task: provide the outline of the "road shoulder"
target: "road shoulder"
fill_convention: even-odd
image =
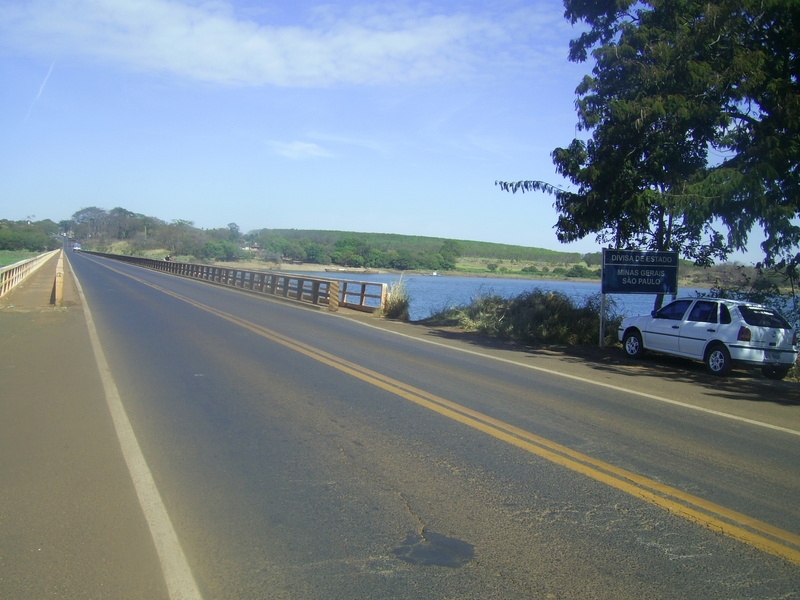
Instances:
[[[49,304],[56,264],[46,264],[4,299],[0,311],[0,380],[4,382],[0,429],[0,598],[28,598],[93,599],[107,598],[148,600],[167,597],[160,566],[113,428],[91,348],[82,308],[76,300],[71,275],[65,278],[65,302],[59,309]]]

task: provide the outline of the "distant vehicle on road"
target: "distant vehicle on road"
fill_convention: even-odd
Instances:
[[[80,243],[74,243],[72,247],[73,251],[73,252],[80,251],[82,247]]]
[[[766,377],[773,379],[783,379],[798,359],[797,333],[780,314],[768,307],[748,302],[714,298],[680,298],[647,316],[627,317],[620,325],[618,336],[628,357],[639,357],[647,350],[703,361],[710,372],[716,375],[726,375],[735,363],[759,366]]]

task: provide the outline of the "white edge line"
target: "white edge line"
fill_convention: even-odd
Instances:
[[[81,285],[73,269],[70,269],[81,300],[92,346],[105,393],[106,400],[126,463],[158,554],[168,591],[170,600],[203,600],[164,504],[137,440],[123,405],[102,347]]]
[[[795,430],[707,408],[697,406],[663,397],[607,383],[594,381],[583,377],[563,373],[542,367],[526,364],[513,360],[486,354],[476,351],[457,347],[435,341],[413,336],[366,323],[350,318],[352,322],[388,333],[440,347],[525,368],[587,384],[641,397],[660,402],[716,416],[786,433],[791,435],[800,436],[800,431]],[[330,313],[330,314],[347,320],[347,317]]]

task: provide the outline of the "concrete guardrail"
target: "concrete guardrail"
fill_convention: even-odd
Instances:
[[[51,258],[56,254],[63,251],[58,249],[40,255],[30,259],[23,260],[8,266],[0,268],[0,298],[12,290]]]
[[[217,284],[269,295],[277,296],[317,305],[324,305],[334,312],[339,306],[367,312],[376,312],[384,308],[388,296],[386,283],[365,282],[314,277],[270,271],[259,271],[172,261],[161,260],[80,250],[80,252],[120,261],[151,269]]]

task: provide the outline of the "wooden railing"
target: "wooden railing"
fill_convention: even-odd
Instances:
[[[331,310],[344,307],[367,312],[376,312],[384,307],[387,297],[387,284],[303,276],[303,275],[269,271],[251,270],[146,258],[86,251],[81,252],[125,262],[139,266],[212,283],[295,300],[316,305],[326,305]]]
[[[61,250],[60,249],[41,254],[33,258],[24,260],[5,267],[0,268],[0,297],[4,296],[20,283]]]

